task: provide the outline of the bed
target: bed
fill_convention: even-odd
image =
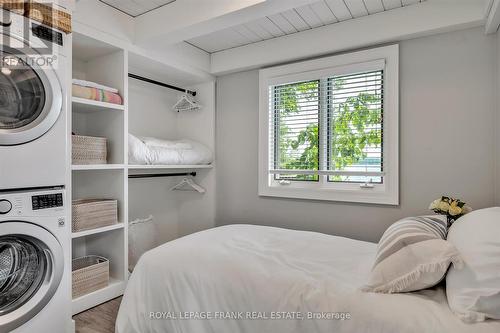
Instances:
[[[217,332],[223,333],[338,332],[500,332],[500,321],[489,321],[470,325],[463,323],[449,310],[443,286],[408,294],[386,294],[364,293],[357,290],[366,282],[376,251],[376,244],[317,233],[247,225],[231,225],[216,228],[190,235],[165,244],[144,254],[137,264],[126,289],[116,322],[116,333],[182,332],[191,333]]]

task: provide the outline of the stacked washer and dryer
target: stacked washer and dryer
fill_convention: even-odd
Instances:
[[[39,332],[62,333],[69,332],[71,328],[71,303],[70,278],[71,272],[70,249],[70,224],[67,220],[68,215],[65,189],[68,179],[67,147],[68,141],[66,118],[68,98],[67,91],[69,75],[68,58],[70,46],[64,33],[10,12],[0,11],[0,54],[1,58],[0,85],[0,333],[12,332],[17,333]],[[44,54],[43,50],[52,50],[52,54]],[[45,61],[51,56],[53,61]]]

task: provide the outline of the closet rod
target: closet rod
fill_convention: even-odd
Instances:
[[[148,178],[167,177],[172,177],[187,176],[196,177],[196,172],[181,172],[179,173],[149,173],[133,175],[128,175],[128,178]]]
[[[167,173],[147,174],[133,174],[128,176],[129,179],[140,178],[148,178],[167,177],[171,177],[186,176],[190,176],[194,177],[196,176],[196,172],[189,172],[187,173]]]
[[[196,172],[181,172],[179,173],[149,173],[133,175],[128,175],[128,178],[149,178],[166,177],[170,177],[189,176],[196,177]]]
[[[128,73],[128,76],[131,78],[143,81],[149,83],[161,86],[167,88],[179,91],[185,92],[192,95],[192,96],[196,96],[196,91],[192,91],[188,90],[175,86],[164,83],[154,80],[144,77],[132,73]]]

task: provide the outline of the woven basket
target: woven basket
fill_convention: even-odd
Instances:
[[[108,286],[109,282],[109,260],[103,257],[91,255],[82,257],[72,260],[72,297],[73,299]]]
[[[0,0],[0,8],[11,11],[20,15],[24,15],[25,7],[25,0]]]
[[[72,29],[71,19],[71,15],[63,11],[56,9],[49,5],[35,2],[31,2],[25,15],[26,16],[43,24],[62,31],[66,33],[71,33]]]
[[[118,223],[117,210],[117,200],[103,199],[82,199],[80,200],[73,200],[72,205],[72,232],[76,232],[98,228],[111,225]]]
[[[72,138],[72,163],[75,165],[102,164],[107,164],[107,139],[105,138],[85,136],[73,135]]]
[[[66,33],[71,33],[72,27],[71,15],[68,13],[55,8],[49,4],[39,3],[28,0],[0,0],[0,8],[8,10],[24,16],[48,26],[62,31]]]

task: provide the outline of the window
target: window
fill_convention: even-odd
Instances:
[[[259,191],[259,195],[310,199],[398,205],[398,45],[385,47],[261,70],[260,81]]]

